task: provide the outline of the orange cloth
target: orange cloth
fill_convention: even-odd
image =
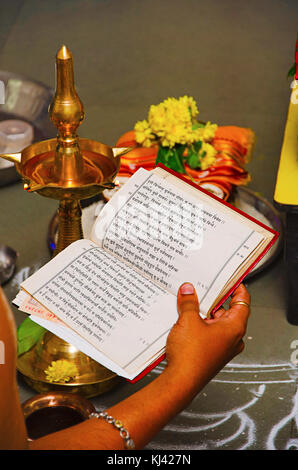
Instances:
[[[254,133],[251,129],[234,126],[221,126],[217,128],[212,144],[218,151],[215,164],[210,167],[206,170],[195,170],[186,166],[187,177],[191,178],[199,184],[208,183],[218,186],[225,194],[225,199],[228,197],[234,185],[246,185],[250,180],[250,176],[244,167],[249,160],[254,142]],[[150,170],[154,168],[158,150],[158,147],[146,148],[138,145],[135,140],[135,133],[133,130],[127,132],[120,137],[116,143],[116,147],[135,147],[131,151],[121,158],[121,164],[119,176],[131,176],[138,168],[142,167]]]

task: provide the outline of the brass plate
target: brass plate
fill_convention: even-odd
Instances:
[[[49,332],[45,332],[42,338],[29,351],[18,357],[17,365],[17,369],[24,377],[25,382],[39,393],[43,393],[51,391],[56,391],[78,393],[88,398],[93,397],[106,392],[115,387],[121,380],[121,378],[84,354],[80,352],[64,341]],[[47,381],[45,371],[52,361],[64,359],[70,360],[76,365],[78,372],[78,376],[63,384],[59,383],[52,383]]]

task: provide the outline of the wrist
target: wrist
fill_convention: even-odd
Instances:
[[[187,367],[181,367],[180,364],[177,368],[175,365],[169,364],[165,368],[160,377],[161,380],[163,380],[163,385],[169,390],[169,394],[176,400],[184,403],[184,407],[186,402],[190,402],[204,386],[208,382],[203,380],[202,375],[197,373],[195,375],[194,372],[191,368]]]
[[[167,383],[176,388],[176,390],[187,397],[193,397],[199,393],[209,382],[216,374],[218,370],[213,371],[211,367],[205,363],[193,363],[183,364],[179,363],[179,365],[169,363],[165,368],[163,372],[164,378]]]

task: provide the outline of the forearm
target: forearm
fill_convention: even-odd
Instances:
[[[22,450],[27,448],[27,438],[24,417],[21,408],[18,392],[16,377],[16,339],[14,319],[2,289],[0,287],[0,339],[1,343],[4,347],[4,361],[0,361],[0,449],[5,450]]]
[[[11,385],[8,380],[5,384],[7,388],[7,392],[2,390],[0,386],[1,407],[0,414],[0,450],[26,450],[28,447],[26,430],[24,422],[24,418],[19,401],[18,393],[14,386],[9,386]]]
[[[201,386],[196,385],[190,381],[181,380],[175,372],[166,368],[164,372],[148,385],[120,403],[106,410],[110,415],[121,420],[125,428],[129,430],[130,435],[133,439],[137,448],[141,449],[175,416],[191,402],[199,388],[203,388],[206,383],[202,380]]]
[[[117,419],[121,420],[124,426],[129,432],[136,445],[136,449],[141,449],[179,412],[188,405],[195,395],[205,385],[206,381],[203,376],[200,384],[197,380],[195,385],[190,381],[182,380],[171,370],[166,368],[164,372],[149,384],[118,404],[107,409],[107,413]],[[41,438],[31,444],[31,449],[106,449],[110,450],[123,449],[123,441],[118,430],[102,419],[94,418],[68,429]]]
[[[168,365],[159,377],[142,389],[120,403],[106,410],[113,418],[121,421],[135,443],[137,449],[141,449],[176,415],[189,404],[196,394],[237,354],[243,350],[242,338],[244,334],[249,311],[249,294],[241,284],[233,296],[233,302],[246,305],[235,305],[226,312],[222,311],[214,320],[206,322],[201,319],[198,313],[198,302],[196,294],[182,296],[180,291],[178,295],[178,303],[179,319],[172,329],[168,337],[166,353]],[[123,441],[118,430],[114,429],[112,425],[101,419],[93,418],[79,425],[51,435],[34,442],[30,448],[43,449],[123,449]]]

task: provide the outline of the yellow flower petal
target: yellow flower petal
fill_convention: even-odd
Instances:
[[[58,360],[52,362],[50,366],[45,370],[46,379],[50,382],[58,382],[63,383],[68,382],[79,373],[78,372],[76,365],[71,362],[67,360]]]

